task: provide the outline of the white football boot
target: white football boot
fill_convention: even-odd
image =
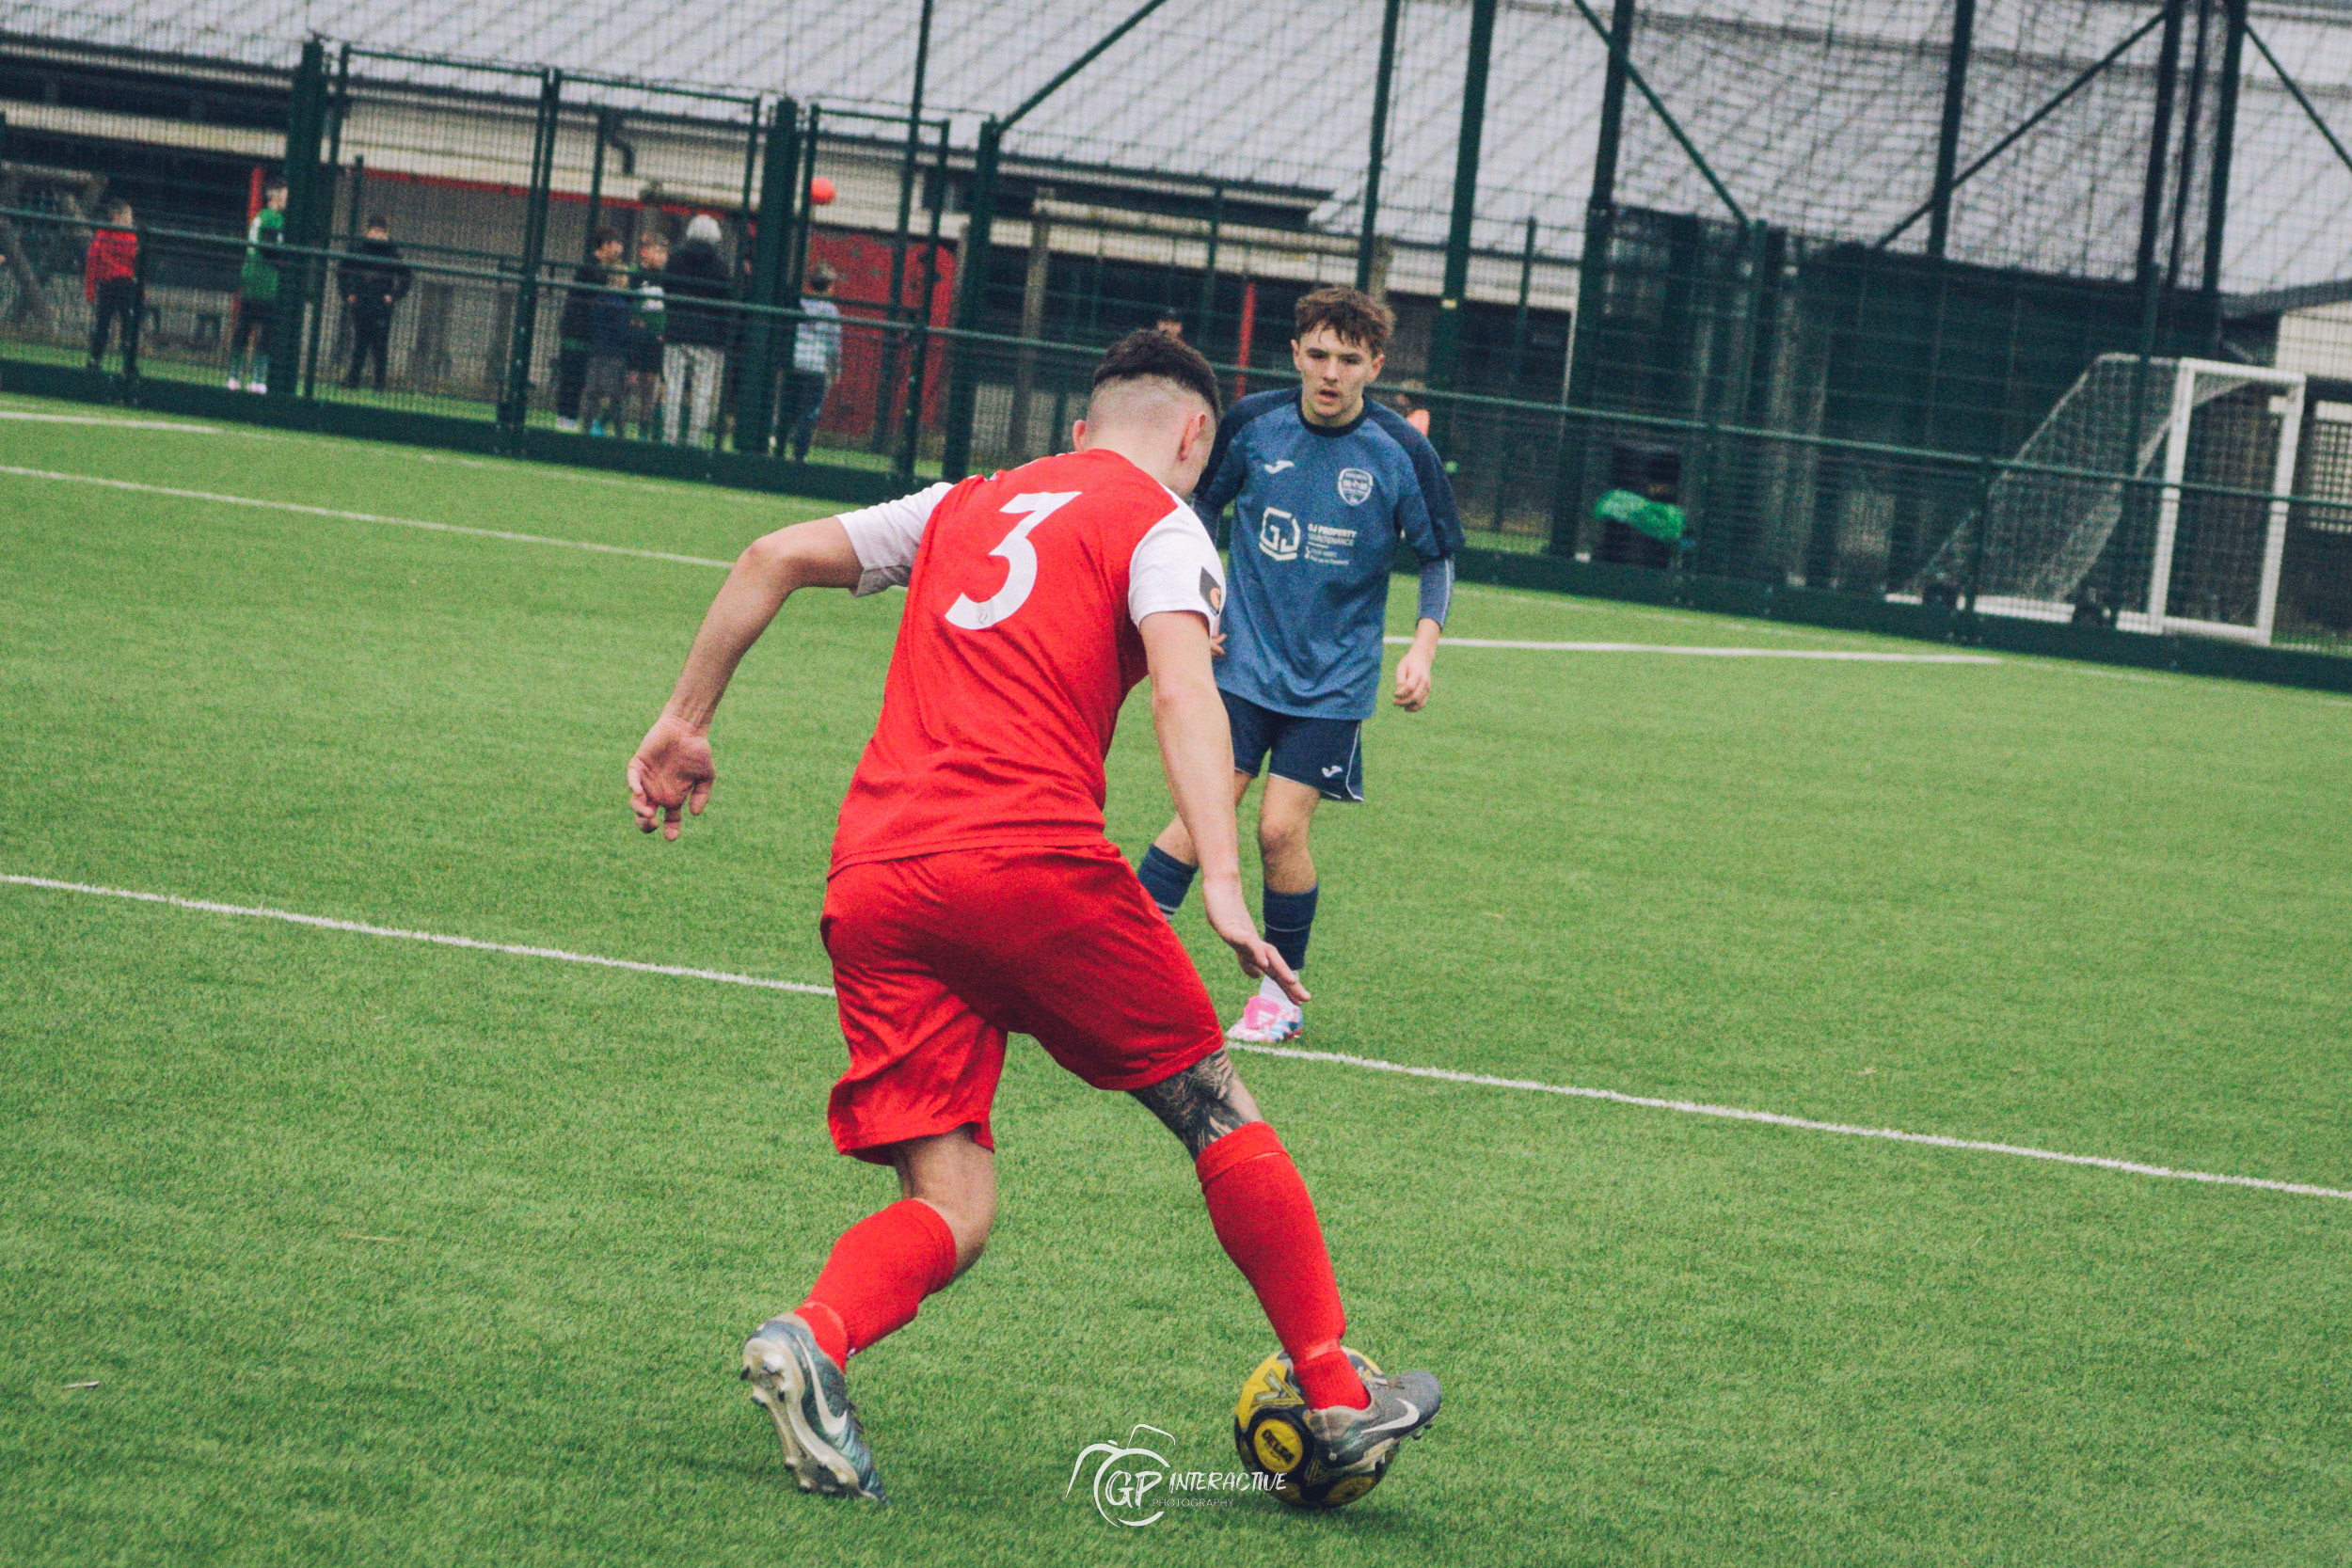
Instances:
[[[794,1313],[770,1321],[745,1344],[743,1378],[752,1384],[752,1399],[771,1414],[788,1464],[802,1491],[824,1495],[889,1500],[847,1391],[844,1373],[822,1350],[805,1323]]]

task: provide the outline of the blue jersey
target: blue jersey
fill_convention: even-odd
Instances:
[[[1194,501],[1198,513],[1212,524],[1230,503],[1235,509],[1224,625],[1229,646],[1216,670],[1220,688],[1267,709],[1303,717],[1361,720],[1372,716],[1379,684],[1389,580],[1400,539],[1412,549],[1423,570],[1422,614],[1442,623],[1452,579],[1452,560],[1464,539],[1450,485],[1434,448],[1401,415],[1368,400],[1362,416],[1346,427],[1326,428],[1304,421],[1295,388],[1244,397],[1228,411]]]

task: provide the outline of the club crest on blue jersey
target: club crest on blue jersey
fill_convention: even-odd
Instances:
[[[1375,483],[1375,476],[1366,469],[1350,467],[1340,471],[1336,480],[1337,494],[1351,507],[1360,505],[1373,495]]]

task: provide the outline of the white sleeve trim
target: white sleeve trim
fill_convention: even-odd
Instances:
[[[893,586],[906,586],[930,516],[952,486],[943,481],[913,495],[841,515],[839,519],[847,532],[863,572],[852,594],[862,597]]]
[[[1128,606],[1131,620],[1139,626],[1148,614],[1184,610],[1204,616],[1213,634],[1219,628],[1224,600],[1224,573],[1212,538],[1189,506],[1180,502],[1139,540],[1131,558]]]

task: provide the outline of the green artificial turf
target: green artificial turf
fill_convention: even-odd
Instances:
[[[2352,1555],[2352,1201],[2121,1174],[1260,1056],[1240,1064],[1317,1194],[1359,1347],[1444,1377],[1446,1414],[1364,1503],[1325,1518],[1243,1497],[1121,1530],[1065,1487],[1081,1449],[1149,1422],[1181,1468],[1231,1468],[1230,1400],[1272,1338],[1206,1227],[1187,1161],[1147,1115],[1015,1049],[998,1109],[1004,1216],[985,1261],[852,1372],[896,1502],[885,1512],[800,1497],[732,1370],[744,1333],[799,1297],[839,1228],[894,1195],[886,1176],[831,1154],[821,1110],[841,1050],[825,998],[432,946],[14,885],[0,891],[0,1560],[43,1563],[2341,1563]],[[1461,649],[1444,653],[1427,713],[1383,711],[1367,734],[1369,803],[1324,813],[1309,1048],[1383,1060],[2351,1189],[2352,984],[2343,921],[2352,703],[2300,692],[2012,658],[1981,666]],[[0,871],[801,982],[827,977],[815,925],[833,814],[875,712],[898,600],[804,595],[747,661],[718,725],[719,793],[676,846],[632,831],[621,774],[720,576],[709,567],[0,472]],[[189,430],[0,398],[0,466],[723,560],[760,531],[830,508],[726,491],[226,427]],[[1534,594],[1464,590],[1452,631],[1474,638],[1910,652],[1920,644]],[[1112,757],[1111,832],[1137,850],[1168,810],[1139,705]],[[1224,1006],[1248,990],[1193,909],[1179,923]]]

